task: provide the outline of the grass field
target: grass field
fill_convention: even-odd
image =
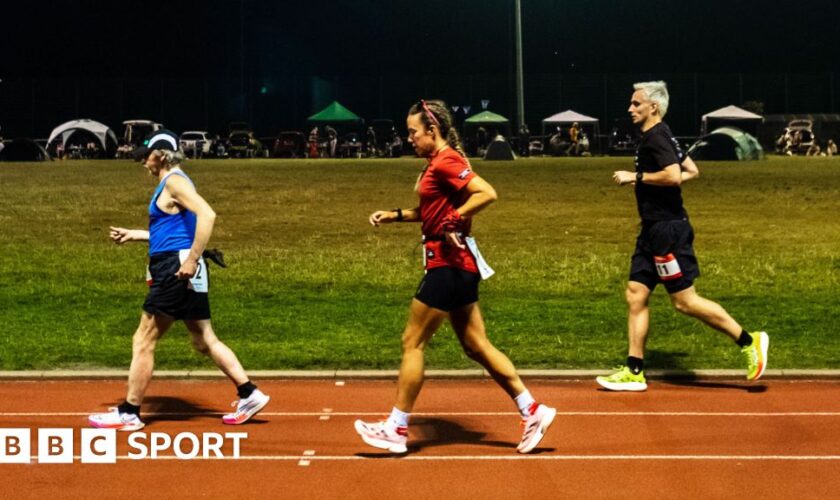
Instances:
[[[346,368],[397,368],[400,338],[411,296],[422,275],[418,225],[404,224],[372,229],[366,219],[373,210],[417,205],[412,186],[422,163],[421,159],[329,161],[194,161],[184,167],[219,215],[211,244],[224,250],[230,267],[212,269],[211,300],[215,329],[249,369]],[[626,356],[624,286],[638,225],[632,189],[610,184],[611,171],[632,168],[631,158],[521,159],[513,163],[475,162],[475,169],[498,189],[499,201],[477,217],[474,232],[497,275],[481,285],[482,304],[491,338],[521,368],[610,368]],[[132,336],[146,289],[144,281],[145,244],[118,246],[108,242],[107,226],[146,227],[148,200],[155,183],[138,164],[123,161],[69,162],[38,164],[0,164],[0,369],[26,369],[114,367],[128,368]],[[699,293],[719,302],[749,330],[763,329],[771,333],[771,368],[840,368],[840,159],[773,157],[757,163],[701,163],[701,178],[684,186],[684,198],[697,235],[695,246],[703,276],[696,282]],[[664,368],[739,368],[738,351],[727,337],[671,310],[664,289],[654,294],[648,366]],[[208,360],[194,353],[180,324],[158,345],[157,368],[212,367]],[[448,328],[438,333],[427,352],[428,367],[471,367]]]

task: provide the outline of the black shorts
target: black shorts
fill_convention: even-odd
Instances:
[[[481,280],[479,274],[466,271],[452,267],[440,267],[428,270],[418,287],[415,298],[428,306],[448,312],[478,301],[478,285]]]
[[[178,280],[175,275],[181,264],[177,251],[155,255],[150,258],[149,270],[152,277],[152,283],[147,296],[143,305],[143,310],[153,315],[164,315],[179,320],[199,320],[210,319],[209,297],[207,293],[198,293],[188,288],[189,280]]]
[[[677,293],[692,286],[695,279],[700,276],[699,266],[693,248],[694,233],[688,219],[643,222],[641,231],[637,239],[635,251],[631,259],[631,267],[629,279],[644,284],[652,291],[660,281],[665,287],[669,294]]]

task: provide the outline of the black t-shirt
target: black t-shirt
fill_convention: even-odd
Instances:
[[[636,153],[635,160],[636,172],[645,172],[652,173],[661,171],[666,167],[673,164],[681,164],[686,156],[666,123],[661,122],[642,134]],[[657,186],[636,182],[635,191],[639,215],[643,221],[672,220],[686,218],[688,213],[684,210],[680,186]]]

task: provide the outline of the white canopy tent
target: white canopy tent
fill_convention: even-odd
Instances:
[[[581,125],[593,125],[595,135],[599,135],[599,119],[585,115],[569,109],[555,114],[542,120],[543,135],[545,135],[546,127],[549,126],[556,125],[571,124],[576,122]]]
[[[61,141],[62,146],[65,146],[70,136],[79,130],[83,130],[88,132],[97,138],[101,147],[103,152],[112,152],[116,149],[117,143],[117,139],[115,133],[107,126],[99,122],[88,119],[78,119],[69,121],[58,126],[51,133],[47,142],[47,150],[54,146],[54,141]]]
[[[587,126],[591,127],[590,133],[591,143],[598,149],[595,151],[600,151],[600,130],[599,119],[585,115],[569,109],[555,114],[542,120],[542,135],[546,136],[548,127],[564,125],[570,125],[576,122],[582,127]]]
[[[756,134],[757,125],[764,121],[762,116],[743,109],[733,105],[730,105],[703,115],[701,121],[701,135],[707,135],[707,130],[719,128],[720,126],[729,125],[735,126],[739,128],[745,128],[744,125],[752,125],[747,127],[751,133]]]
[[[578,122],[579,124],[586,123],[599,123],[598,119],[577,112],[572,110],[566,110],[544,119],[542,124],[561,124]]]

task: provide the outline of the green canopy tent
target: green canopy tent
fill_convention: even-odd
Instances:
[[[694,160],[703,161],[732,161],[756,160],[764,158],[764,152],[761,146],[753,136],[735,127],[721,127],[702,137],[688,149],[688,153]]]
[[[357,115],[336,101],[333,102],[317,113],[309,117],[307,121],[312,124],[355,124],[360,123],[364,120]]]
[[[507,140],[510,136],[510,121],[506,118],[490,111],[483,111],[467,118],[464,122],[463,131],[464,141],[470,154],[474,154],[478,148],[478,129],[483,128],[486,132],[487,147],[497,134],[501,134]]]

